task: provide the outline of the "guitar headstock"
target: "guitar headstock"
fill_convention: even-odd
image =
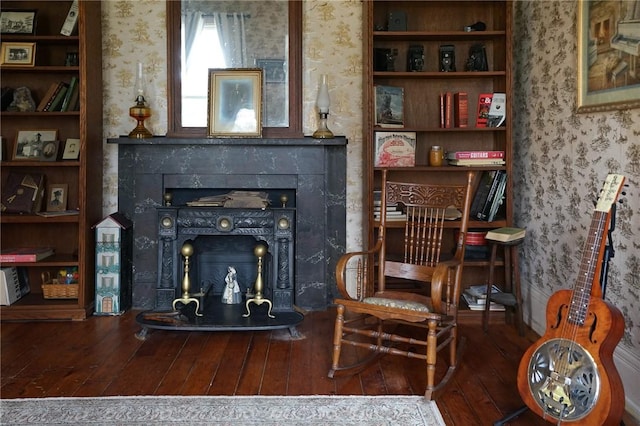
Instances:
[[[595,208],[596,211],[604,212],[608,212],[616,201],[622,189],[624,183],[625,177],[619,174],[609,174],[606,179]]]

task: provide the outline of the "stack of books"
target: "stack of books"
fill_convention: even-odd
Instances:
[[[484,310],[486,305],[487,299],[486,293],[487,285],[485,284],[481,284],[479,285],[473,285],[464,290],[462,296],[470,310]],[[492,311],[504,311],[505,307],[502,305],[491,301],[489,309]],[[501,293],[501,290],[497,286],[493,285],[492,288],[492,294]]]
[[[52,83],[37,107],[37,111],[42,112],[53,112],[58,111],[62,112],[79,110],[79,84],[78,77],[73,76],[69,82],[62,81]]]
[[[386,221],[405,221],[407,217],[402,205],[397,203],[388,203],[386,207]],[[375,221],[380,221],[381,217],[381,191],[375,189],[373,192],[374,197],[373,206],[373,215]]]

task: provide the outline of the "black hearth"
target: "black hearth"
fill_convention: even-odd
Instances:
[[[335,265],[340,255],[346,250],[346,138],[320,140],[311,138],[289,139],[191,139],[157,138],[138,140],[120,138],[107,141],[118,145],[119,188],[118,192],[119,210],[133,221],[134,246],[133,255],[134,280],[133,285],[133,304],[135,308],[160,310],[179,286],[178,263],[170,279],[173,284],[165,296],[162,289],[168,289],[167,284],[162,282],[162,269],[158,261],[161,241],[158,236],[158,211],[163,208],[163,194],[169,190],[174,192],[178,189],[187,198],[209,195],[209,191],[256,190],[266,191],[273,195],[271,206],[276,212],[279,208],[279,194],[285,194],[289,200],[287,207],[294,212],[293,256],[290,303],[294,306],[312,310],[325,309],[335,295]],[[275,242],[269,248],[271,277],[277,272]],[[182,200],[175,200],[173,208],[180,211],[184,206]],[[216,244],[202,240],[199,244],[209,245]]]

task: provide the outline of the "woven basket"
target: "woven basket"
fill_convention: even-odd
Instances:
[[[46,299],[77,299],[78,297],[79,284],[75,283],[71,284],[59,284],[58,279],[50,279],[50,273],[46,272],[42,274],[42,287],[43,297]]]

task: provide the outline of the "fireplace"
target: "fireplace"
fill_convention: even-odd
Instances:
[[[119,210],[133,221],[133,307],[140,309],[161,309],[179,286],[178,257],[174,258],[172,268],[176,268],[169,278],[172,286],[163,281],[162,270],[159,260],[160,246],[158,213],[164,209],[163,195],[167,192],[175,193],[170,211],[177,216],[191,211],[184,205],[188,199],[235,190],[260,190],[270,193],[271,206],[265,212],[289,211],[293,217],[291,256],[290,298],[286,302],[304,309],[321,310],[326,308],[335,295],[335,265],[346,244],[346,138],[322,139],[307,138],[285,139],[205,139],[159,138],[135,140],[124,137],[107,141],[118,146],[119,189],[118,194]],[[223,237],[212,228],[195,239],[197,246],[205,247],[214,258],[216,244],[206,239]],[[269,246],[268,266],[271,280],[278,266],[276,259],[275,239]],[[230,240],[219,244],[252,245],[250,240]],[[280,195],[286,195],[288,200],[284,209],[281,204]],[[222,209],[217,214],[231,214],[233,209]],[[251,237],[254,241],[267,240],[265,236]],[[186,237],[179,237],[175,242],[177,248]],[[276,295],[274,304],[285,302]],[[238,238],[234,234],[224,238]]]

